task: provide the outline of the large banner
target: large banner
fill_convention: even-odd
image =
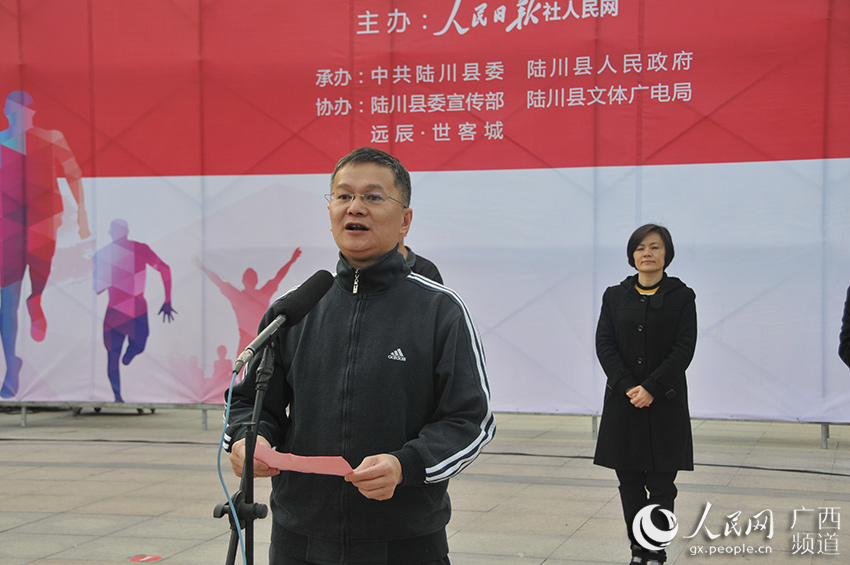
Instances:
[[[696,291],[700,338],[689,375],[692,414],[703,417],[850,422],[850,371],[837,357],[838,337],[850,266],[850,0],[626,0],[394,1],[0,0],[0,91],[8,124],[0,134],[0,332],[5,370],[1,400],[188,403],[221,402],[234,359],[256,333],[259,317],[272,300],[319,269],[333,269],[337,259],[324,198],[335,161],[355,147],[372,145],[397,155],[412,172],[414,223],[406,244],[438,265],[446,284],[465,298],[483,336],[495,409],[599,414],[605,380],[594,354],[594,332],[604,289],[631,274],[624,248],[632,230],[645,222],[661,223],[672,231],[677,256],[668,270]]]

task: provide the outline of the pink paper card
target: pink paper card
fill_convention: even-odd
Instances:
[[[315,456],[311,457],[299,456],[288,453],[280,453],[264,445],[258,443],[255,448],[255,458],[276,469],[308,473],[342,476],[350,474],[353,470],[346,460],[339,456]]]

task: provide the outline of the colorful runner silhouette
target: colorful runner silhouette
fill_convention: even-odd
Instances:
[[[7,96],[4,111],[10,127],[0,132],[0,246],[0,332],[6,364],[6,371],[0,397],[11,398],[17,394],[20,369],[24,362],[15,354],[22,280],[28,267],[32,294],[26,299],[31,322],[31,338],[41,342],[46,336],[47,324],[41,303],[41,297],[47,283],[56,247],[57,231],[62,219],[63,206],[57,178],[57,170],[61,170],[78,205],[77,219],[80,237],[86,240],[90,235],[84,201],[82,172],[62,133],[56,130],[46,130],[33,125],[33,97],[25,91],[14,91]]]
[[[109,299],[103,326],[103,337],[108,357],[107,373],[117,402],[121,402],[119,361],[125,339],[129,342],[122,361],[125,366],[137,355],[143,353],[149,333],[147,303],[144,296],[146,277],[146,268],[149,264],[161,274],[165,292],[165,300],[159,311],[165,321],[171,322],[176,313],[171,304],[171,268],[157,256],[148,245],[128,239],[129,228],[126,221],[117,218],[111,224],[109,233],[113,241],[94,254],[94,290],[99,294],[108,289]]]
[[[234,361],[227,358],[227,347],[220,344],[217,348],[218,359],[214,362],[212,375],[209,383],[206,389],[206,393],[204,398],[204,402],[213,403],[220,403],[224,401],[224,392],[229,388],[232,378],[232,374]]]
[[[229,300],[236,316],[240,338],[237,354],[242,352],[257,335],[257,326],[268,308],[272,297],[277,291],[280,284],[291,266],[301,256],[301,251],[298,247],[294,252],[289,262],[284,265],[273,278],[260,288],[257,288],[258,276],[254,269],[249,268],[244,272],[242,280],[244,286],[241,290],[223,280],[215,273],[203,265],[199,257],[194,259],[195,263],[219,289],[224,296]]]

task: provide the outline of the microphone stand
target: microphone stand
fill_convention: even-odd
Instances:
[[[238,521],[234,518],[229,501],[217,505],[213,517],[220,518],[227,514],[230,521],[231,529],[230,543],[227,556],[227,565],[234,565],[239,544],[239,531],[244,528],[245,555],[246,565],[253,565],[254,519],[264,519],[268,514],[268,507],[264,504],[254,502],[254,478],[253,463],[257,432],[265,394],[268,389],[268,384],[273,372],[274,362],[273,340],[264,348],[260,364],[256,373],[254,406],[251,421],[246,425],[245,448],[245,460],[239,490],[232,497],[233,508],[235,508]]]

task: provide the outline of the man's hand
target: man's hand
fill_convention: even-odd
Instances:
[[[236,476],[241,478],[245,462],[245,439],[241,439],[233,444],[229,458],[231,466]],[[279,469],[273,468],[255,458],[254,460],[253,471],[255,478],[276,476],[280,473]],[[257,443],[262,444],[268,447],[272,447],[263,436],[257,436]]]
[[[642,408],[650,406],[654,400],[654,397],[642,386],[639,385],[628,390],[626,393],[630,400],[631,404],[638,408]]]
[[[380,454],[365,458],[352,474],[345,476],[345,480],[352,483],[367,498],[377,500],[387,500],[392,498],[396,486],[402,483],[403,479],[401,464],[395,456],[387,454]]]

